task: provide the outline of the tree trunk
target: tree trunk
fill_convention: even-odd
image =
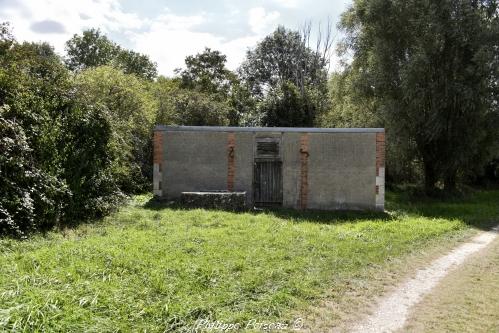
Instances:
[[[435,194],[435,186],[437,179],[436,172],[432,162],[424,161],[425,182],[425,193],[430,196]]]

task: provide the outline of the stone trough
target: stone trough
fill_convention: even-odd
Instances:
[[[246,192],[213,191],[201,191],[197,192],[181,192],[181,202],[183,206],[196,208],[219,209],[233,211],[241,211],[246,209]]]

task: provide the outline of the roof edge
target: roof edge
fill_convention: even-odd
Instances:
[[[297,132],[320,133],[372,133],[385,132],[385,128],[310,128],[288,127],[240,127],[218,126],[174,126],[156,125],[153,131],[200,131],[223,132]]]

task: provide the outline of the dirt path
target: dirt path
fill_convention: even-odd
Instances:
[[[422,333],[456,332],[463,333],[486,332],[499,332],[499,289],[497,285],[499,281],[499,236],[484,249],[467,259],[465,263],[446,276],[432,292],[426,295],[417,305],[413,307],[404,327],[397,333]]]
[[[418,271],[415,277],[408,280],[397,286],[393,292],[382,298],[380,300],[375,307],[374,313],[363,320],[353,327],[352,332],[392,332],[402,328],[406,321],[412,306],[416,304],[452,270],[462,263],[471,255],[481,250],[491,243],[498,236],[499,226],[496,226],[493,230],[481,233],[468,242],[459,246],[446,255],[434,261],[427,267]]]

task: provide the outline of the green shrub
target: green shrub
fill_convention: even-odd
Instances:
[[[154,88],[155,95],[159,102],[159,106],[156,119],[156,123],[163,124],[188,125],[195,126],[224,126],[229,125],[231,115],[234,111],[228,101],[220,101],[214,96],[199,91],[179,88],[176,82],[172,80],[160,79]]]
[[[111,166],[115,180],[121,189],[126,192],[141,192],[150,188],[152,181],[152,149],[151,140],[157,104],[150,90],[150,83],[140,79],[133,75],[124,73],[120,70],[109,66],[86,69],[77,76],[75,84],[77,97],[85,104],[98,106],[110,124],[110,132],[109,143],[114,151],[113,160]]]
[[[69,192],[64,182],[37,168],[34,164],[32,156],[33,150],[29,147],[25,132],[20,125],[13,121],[5,119],[1,116],[5,109],[1,107],[0,112],[0,158],[0,188],[2,192],[0,199],[0,233],[9,234],[17,236],[25,236],[29,232],[39,229],[45,229],[59,222],[64,208],[64,202],[69,196]]]

